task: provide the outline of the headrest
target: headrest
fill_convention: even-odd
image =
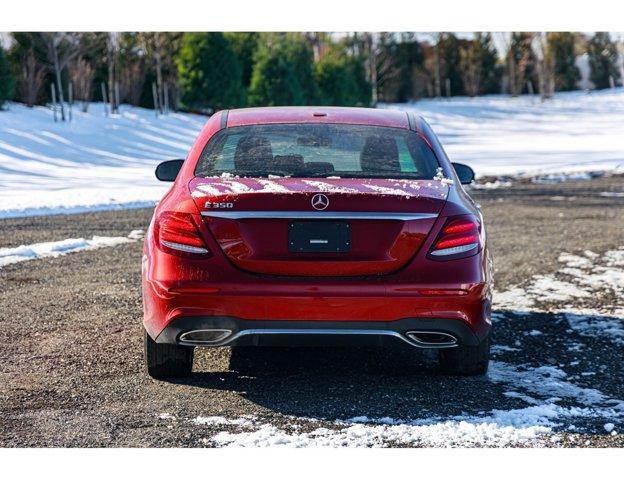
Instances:
[[[234,158],[234,162],[236,170],[258,172],[264,171],[270,168],[273,157],[271,145],[268,139],[264,137],[253,135],[248,135],[241,138],[237,145]]]
[[[303,169],[304,163],[302,155],[276,155],[273,160],[273,165],[276,170],[291,174],[298,170]]]
[[[304,169],[306,173],[307,172],[313,174],[325,174],[334,172],[334,167],[332,163],[328,162],[307,162]]]
[[[361,168],[363,172],[381,172],[398,173],[401,171],[398,153],[398,148],[395,139],[390,136],[380,136],[370,136],[366,138],[365,142],[360,155]]]

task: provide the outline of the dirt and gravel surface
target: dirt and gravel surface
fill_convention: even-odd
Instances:
[[[447,377],[439,373],[431,356],[419,352],[366,349],[259,349],[252,352],[226,348],[197,350],[193,376],[180,381],[157,381],[148,377],[143,370],[140,281],[141,241],[112,247],[4,266],[0,270],[0,446],[211,446],[218,431],[240,431],[244,426],[200,418],[247,419],[287,431],[307,432],[323,427],[335,429],[335,420],[360,416],[401,419],[446,418],[525,408],[527,399],[506,393],[511,385],[488,377],[476,378]],[[486,218],[495,265],[496,288],[499,292],[531,281],[534,275],[557,272],[560,252],[580,253],[586,250],[601,253],[624,246],[624,197],[612,194],[624,191],[624,177],[611,177],[549,185],[522,183],[503,189],[474,191]],[[506,365],[557,366],[573,379],[575,388],[596,389],[609,399],[624,399],[623,347],[599,336],[582,336],[554,313],[498,311],[493,343],[518,346],[497,351],[493,359]],[[97,235],[124,236],[134,229],[146,229],[151,216],[151,210],[128,210],[87,214],[0,220],[0,247]],[[611,433],[624,429],[621,416],[609,433],[603,426],[605,419],[574,417],[575,428],[565,429],[543,444],[557,446],[624,446],[624,435]],[[623,300],[608,292],[596,292],[583,306],[621,305]],[[574,399],[559,398],[557,405],[575,407]],[[400,439],[385,444],[403,445]]]

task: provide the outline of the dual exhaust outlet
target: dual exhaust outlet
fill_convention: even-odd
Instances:
[[[183,345],[196,346],[211,346],[224,345],[239,337],[250,335],[276,335],[281,334],[304,335],[381,335],[397,337],[413,346],[421,348],[452,348],[459,345],[458,339],[454,335],[439,331],[408,331],[404,334],[389,330],[334,330],[312,329],[308,330],[300,329],[263,329],[243,330],[237,333],[227,329],[200,329],[186,332],[179,336],[179,343]]]

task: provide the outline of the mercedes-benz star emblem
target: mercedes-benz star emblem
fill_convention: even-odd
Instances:
[[[325,210],[329,205],[329,200],[327,196],[323,194],[319,193],[320,194],[315,194],[312,198],[311,203],[314,209],[319,210]]]

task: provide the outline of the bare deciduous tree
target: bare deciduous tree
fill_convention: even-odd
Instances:
[[[479,95],[481,83],[482,71],[480,60],[476,51],[472,48],[467,48],[461,50],[461,56],[462,78],[466,92],[469,96],[473,97]]]
[[[92,97],[92,86],[95,75],[95,71],[91,63],[87,61],[84,57],[79,57],[68,66],[69,77],[73,85],[74,95],[76,99],[82,102],[81,111],[87,112],[89,103]]]
[[[174,46],[179,39],[180,34],[160,32],[145,32],[138,34],[143,48],[146,53],[153,61],[156,77],[156,98],[160,113],[164,113],[165,99],[165,89],[177,90],[177,83],[175,74],[176,68],[171,52],[175,50]]]
[[[117,103],[115,100],[115,83],[117,80],[117,67],[116,69],[118,47],[117,40],[117,35],[113,32],[109,32],[108,36],[106,52],[106,62],[108,69],[108,102],[110,106],[110,113],[117,113]]]
[[[396,47],[397,41],[394,33],[374,32],[367,32],[362,35],[364,48],[366,53],[366,65],[367,79],[371,87],[371,101],[372,105],[376,105],[380,97],[380,93],[385,85],[397,78],[401,71],[397,65],[393,56]]]
[[[59,32],[44,32],[40,34],[46,47],[47,57],[48,64],[52,67],[54,74],[56,89],[60,106],[61,116],[62,121],[66,120],[64,101],[64,91],[62,83],[62,73],[75,58],[87,52],[91,47],[90,42],[84,41],[91,34],[83,33]]]
[[[34,53],[33,49],[29,49],[21,63],[20,73],[18,79],[18,88],[24,101],[28,107],[32,107],[36,103],[38,95],[42,87],[48,70],[47,66],[41,64],[37,59]]]
[[[549,47],[547,34],[540,32],[533,35],[531,44],[537,61],[536,63],[539,85],[539,89],[542,100],[547,99],[552,97],[554,93],[555,79],[554,80],[555,60],[554,55]]]

